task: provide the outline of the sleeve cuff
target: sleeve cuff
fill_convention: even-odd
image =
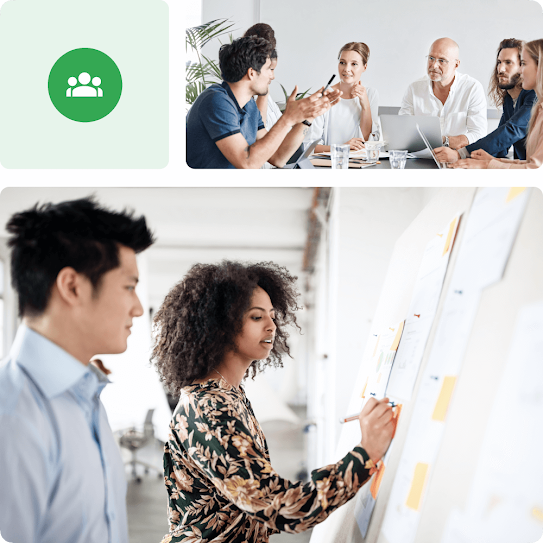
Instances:
[[[467,147],[463,147],[463,148],[457,150],[457,151],[459,154],[461,159],[469,158],[471,155]]]

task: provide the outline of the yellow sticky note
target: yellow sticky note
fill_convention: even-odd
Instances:
[[[442,256],[446,254],[449,251],[451,244],[452,239],[456,226],[458,218],[455,218],[450,224],[449,229],[445,243],[443,252]]]
[[[526,187],[512,187],[510,189],[506,199],[506,203],[510,202],[511,201],[522,193],[526,190]]]
[[[395,351],[399,348],[398,347],[401,337],[404,325],[404,321],[402,321],[399,326],[393,343],[390,349],[390,350]]]
[[[532,515],[538,520],[542,522],[543,522],[543,510],[542,508],[534,507],[532,510]]]
[[[417,463],[408,497],[405,505],[411,509],[419,511],[422,499],[422,495],[428,474],[429,465],[424,463]]]
[[[450,401],[452,396],[456,381],[456,376],[446,376],[444,379],[441,390],[432,415],[432,420],[444,422]]]

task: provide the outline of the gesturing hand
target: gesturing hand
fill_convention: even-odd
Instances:
[[[359,415],[359,420],[362,434],[361,445],[375,463],[383,457],[387,450],[390,444],[394,430],[393,416],[392,407],[388,405],[390,399],[384,398],[378,401],[374,398],[370,398]]]
[[[351,97],[353,98],[358,97],[362,106],[364,106],[369,103],[368,95],[367,94],[366,89],[359,80],[355,85],[352,86],[351,91]]]
[[[295,99],[298,91],[297,85],[288,99],[285,111],[283,116],[292,126],[307,119],[314,119],[323,114],[333,105],[338,101],[342,93],[338,90],[328,91],[322,95],[324,88],[319,89],[317,92],[308,97],[298,100]]]

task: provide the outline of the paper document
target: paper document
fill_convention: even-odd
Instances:
[[[387,390],[386,395],[406,401],[411,399],[413,390],[426,345],[437,309],[451,253],[459,222],[461,216],[455,216],[443,230],[435,235],[428,243],[423,255],[406,319],[402,339],[394,363]]]

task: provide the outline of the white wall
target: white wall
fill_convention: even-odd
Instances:
[[[203,21],[229,16],[235,24],[234,37],[240,37],[249,26],[258,21],[257,16],[260,10],[260,21],[270,24],[275,30],[278,44],[279,62],[271,89],[272,96],[277,101],[284,99],[279,82],[289,91],[297,84],[302,91],[311,86],[315,90],[324,84],[337,69],[337,52],[343,44],[350,41],[363,41],[370,47],[371,53],[367,71],[362,78],[363,83],[379,90],[381,106],[399,106],[404,92],[408,84],[424,75],[426,67],[425,56],[431,43],[439,37],[448,36],[456,40],[461,48],[461,71],[469,74],[478,79],[486,89],[494,65],[496,48],[501,40],[508,37],[530,40],[543,37],[543,9],[535,0],[457,0],[453,2],[441,0],[383,0],[379,1],[359,0],[337,0],[333,3],[323,0],[240,0],[226,2],[217,0],[203,0]],[[207,52],[216,55],[219,45],[214,42],[214,51]]]

